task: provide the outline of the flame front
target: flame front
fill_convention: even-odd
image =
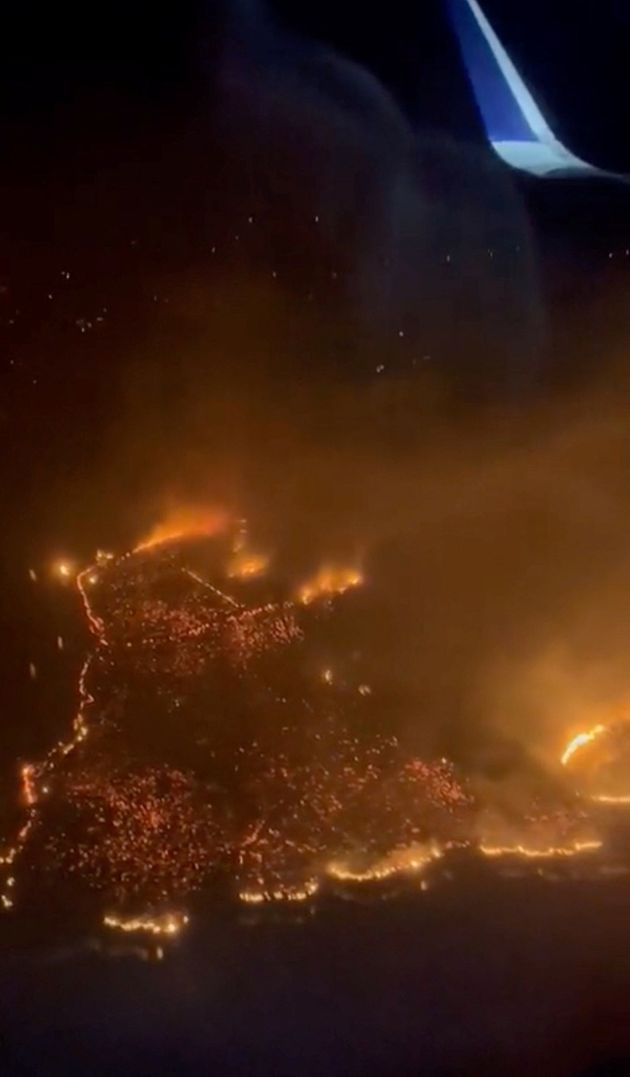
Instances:
[[[571,739],[566,746],[561,756],[561,765],[566,766],[577,751],[583,747],[591,743],[607,732],[607,727],[601,724],[597,724],[592,729],[578,734]]]
[[[498,846],[481,844],[479,848],[482,854],[491,858],[507,856],[516,856],[527,859],[551,859],[573,857],[584,853],[597,851],[602,848],[602,842],[598,839],[588,841],[577,841],[570,845],[562,846],[530,847],[519,844],[514,845]]]
[[[396,850],[386,857],[380,859],[364,870],[354,870],[344,862],[332,862],[327,869],[328,876],[338,881],[355,883],[380,882],[395,876],[416,874],[423,871],[434,860],[439,858],[443,855],[441,850],[435,843],[428,846],[411,846],[404,849]]]
[[[362,573],[355,567],[344,567],[329,565],[324,565],[315,575],[299,586],[297,593],[298,601],[306,605],[321,597],[327,597],[337,594],[342,594],[349,589],[359,586],[363,583]]]
[[[173,936],[179,933],[188,922],[188,918],[185,914],[173,913],[167,913],[157,916],[152,916],[148,914],[131,917],[127,917],[115,915],[105,915],[103,919],[104,926],[125,933],[145,933],[157,936]]]

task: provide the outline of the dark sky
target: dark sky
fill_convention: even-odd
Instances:
[[[164,11],[145,3],[126,5],[119,1],[96,7],[57,5],[44,12],[38,4],[14,5],[3,16],[2,76],[4,114],[14,118],[30,111],[50,116],[51,110],[79,107],[92,98],[117,96],[129,106],[152,99],[172,107],[179,97],[199,84],[200,66],[209,53],[231,5],[225,2],[185,3]],[[628,6],[623,0],[604,0],[596,5],[544,0],[485,0],[484,9],[512,56],[556,121],[560,131],[579,143],[578,148],[612,163],[627,160],[625,125],[630,29]],[[398,0],[385,8],[350,2],[274,0],[273,7],[287,24],[309,36],[316,37],[368,67],[388,86],[413,120],[472,134],[475,126],[474,110],[462,97],[462,74],[445,13],[446,5],[434,0],[411,5]]]
[[[4,454],[13,461],[9,478],[34,503],[59,500],[49,490],[50,473],[87,481],[103,463],[139,399],[151,398],[158,418],[138,432],[128,456],[158,439],[177,413],[174,403],[186,382],[201,378],[201,397],[247,364],[299,378],[325,374],[378,377],[384,347],[391,376],[456,356],[470,379],[507,361],[509,386],[536,382],[544,317],[544,256],[519,192],[528,186],[500,167],[488,149],[441,2],[389,4],[386,11],[355,3],[275,0],[276,30],[252,0],[181,4],[175,9],[116,1],[97,7],[14,5],[3,14],[0,137],[2,145],[0,228],[5,241],[0,267]],[[621,118],[629,24],[624,4],[589,5],[488,2],[485,10],[574,149],[599,163],[622,166],[629,148]],[[566,236],[588,234],[607,273],[610,235],[620,256],[627,245],[614,209],[604,234],[591,197],[568,198],[555,184],[539,185],[534,202],[545,244],[559,230],[564,271],[550,275],[568,309],[581,310],[595,291],[590,256],[566,246]],[[609,288],[598,269],[598,288]]]

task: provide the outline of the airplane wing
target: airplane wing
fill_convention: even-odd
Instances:
[[[453,26],[460,46],[464,62],[481,114],[488,138],[494,150],[509,166],[540,177],[595,176],[626,179],[595,167],[574,154],[559,141],[542,114],[535,100],[476,0],[449,0]]]

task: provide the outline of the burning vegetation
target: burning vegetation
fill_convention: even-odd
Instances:
[[[245,525],[227,526],[220,513],[174,516],[129,553],[119,557],[101,554],[76,579],[94,645],[79,674],[79,705],[70,739],[56,743],[42,762],[24,764],[20,775],[23,818],[15,840],[3,854],[6,875],[1,902],[10,909],[16,896],[16,865],[25,859],[44,887],[59,877],[80,891],[97,892],[108,929],[168,936],[181,932],[192,895],[222,894],[250,905],[309,901],[323,890],[417,880],[454,849],[476,850],[487,858],[560,859],[597,851],[603,845],[575,794],[530,801],[510,813],[490,810],[465,775],[446,758],[423,757],[403,731],[387,732],[378,717],[387,700],[370,655],[362,653],[350,628],[365,616],[365,607],[353,610],[353,592],[370,584],[356,567],[323,566],[302,584],[269,571],[270,558],[250,548]],[[565,767],[606,731],[600,726],[574,737],[561,756]]]

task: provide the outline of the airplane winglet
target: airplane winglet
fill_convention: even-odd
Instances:
[[[599,169],[575,155],[560,142],[545,119],[535,100],[476,0],[449,0],[453,25],[489,141],[495,152],[511,167],[540,177],[597,176],[624,180],[628,178]]]

